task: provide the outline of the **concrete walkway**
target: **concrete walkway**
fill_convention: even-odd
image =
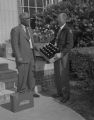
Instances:
[[[54,100],[53,98],[41,95],[40,94],[40,98],[34,98],[34,107],[29,109],[25,110],[15,113],[14,113],[7,109],[1,106],[0,107],[0,120],[85,120],[84,118],[77,113],[71,109],[62,104],[59,103]],[[0,58],[0,63],[7,63],[9,64],[9,68],[11,69],[15,69],[15,65],[14,61],[7,60],[2,58]]]
[[[39,98],[35,98],[34,101],[34,108],[32,108],[22,111],[15,113],[13,113],[7,109],[6,109],[2,107],[0,107],[0,120],[86,120],[83,118],[77,113],[71,109],[65,106],[60,104],[53,100],[53,98],[49,97],[42,96]]]

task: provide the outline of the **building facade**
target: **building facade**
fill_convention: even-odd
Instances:
[[[10,33],[11,29],[15,26],[18,25],[19,21],[18,17],[20,13],[25,12],[29,12],[31,16],[36,13],[39,12],[43,11],[47,5],[48,6],[49,4],[53,4],[58,2],[59,1],[61,0],[0,0],[0,44],[6,43],[6,40],[7,42],[10,38]]]
[[[6,42],[6,41],[10,39],[10,32],[11,28],[17,25],[18,23],[18,11],[17,4],[17,0],[0,0],[0,44],[2,44]]]
[[[13,27],[17,25],[18,25],[19,21],[18,17],[20,13],[25,12],[29,12],[31,17],[32,17],[32,15],[39,12],[44,11],[45,7],[47,7],[47,6],[52,4],[56,4],[61,1],[66,1],[64,0],[0,0],[0,29],[1,27],[0,32],[0,44],[5,43],[10,39],[10,32]],[[89,1],[87,0],[78,0],[81,1]]]
[[[61,1],[63,0],[18,0],[19,12],[29,12],[32,18],[32,15],[39,12],[44,11],[44,10],[47,6],[52,4],[56,4]]]

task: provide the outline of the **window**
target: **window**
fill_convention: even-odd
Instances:
[[[22,12],[29,12],[32,18],[33,14],[34,14],[38,12],[40,12],[44,10],[44,2],[43,1],[45,0],[20,0],[20,7],[22,10]]]
[[[46,7],[51,4],[54,4],[62,0],[17,0],[20,1],[19,8],[20,9],[21,9],[19,13],[24,12],[29,12],[30,14],[31,19],[35,13],[39,13],[43,11],[44,11],[45,7]],[[33,26],[34,24],[35,18],[33,22],[32,20]]]
[[[44,11],[44,7],[48,5],[48,2],[50,0],[18,0],[19,2],[18,6],[19,10],[17,11],[20,11],[19,14],[22,12],[29,12],[30,14],[31,19],[35,13],[38,13]],[[33,29],[34,27],[35,23],[34,25],[35,20],[35,19],[31,21],[33,24]],[[45,2],[44,1],[47,1],[45,5]]]
[[[22,10],[24,12],[29,12],[31,16],[35,13],[39,12],[44,11],[45,7],[49,5],[49,4],[53,4],[59,2],[60,1],[62,0],[17,0],[20,1],[20,5],[19,6]],[[56,1],[57,1],[58,2],[56,2]]]

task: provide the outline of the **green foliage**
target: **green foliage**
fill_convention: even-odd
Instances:
[[[71,71],[70,71],[72,75],[76,76],[75,82],[76,80],[78,84],[79,82],[78,86],[79,88],[85,91],[92,90],[94,89],[94,63],[93,59],[89,53],[86,54],[85,51],[87,51],[86,49],[81,52],[75,48],[70,54]]]
[[[81,4],[83,5],[76,4],[76,1],[74,0],[67,0],[62,2],[61,2],[57,4],[49,6],[43,11],[45,12],[38,13],[35,15],[36,19],[36,24],[42,36],[46,36],[45,35],[44,31],[47,30],[47,31],[52,30],[54,32],[54,36],[56,36],[59,27],[57,21],[57,17],[59,13],[64,12],[68,15],[68,22],[67,20],[68,25],[72,28],[74,32],[74,36],[75,46],[81,47],[90,46],[94,45],[94,31],[93,33],[94,29],[94,4]],[[46,38],[44,41],[50,41],[53,39],[48,40]],[[47,34],[46,35],[47,37]]]

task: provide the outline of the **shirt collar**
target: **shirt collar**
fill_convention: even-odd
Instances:
[[[66,24],[66,23],[60,27],[61,31],[63,29]]]
[[[26,30],[26,29],[24,25],[22,23],[21,25],[24,30],[25,32]]]

